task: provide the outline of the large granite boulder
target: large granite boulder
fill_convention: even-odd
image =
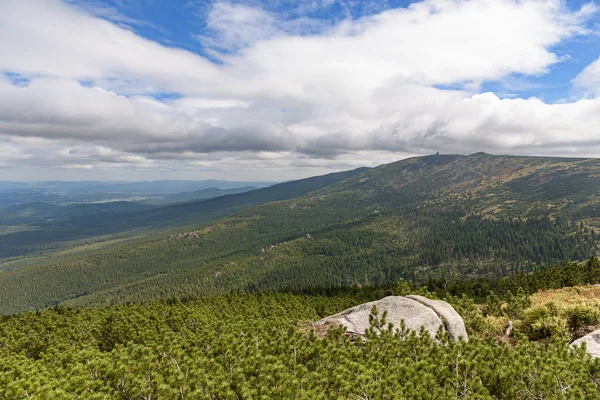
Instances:
[[[442,321],[451,338],[457,340],[461,337],[468,341],[468,334],[467,334],[463,318],[459,315],[451,305],[445,301],[429,299],[425,297],[416,295],[410,295],[405,297],[415,300],[424,305],[432,309]]]
[[[586,349],[587,353],[596,358],[600,358],[600,330],[596,330],[572,342],[570,346],[576,347],[580,347],[584,342],[586,345]]]
[[[433,338],[441,326],[448,331],[451,338],[458,341],[460,336],[468,340],[464,322],[448,302],[437,300],[431,300],[421,296],[389,296],[377,301],[364,303],[318,321],[314,324],[316,332],[325,332],[330,326],[345,326],[347,334],[354,336],[364,336],[370,325],[369,317],[374,305],[378,309],[380,318],[385,310],[387,313],[386,321],[393,324],[395,329],[399,328],[403,319],[407,328],[419,332],[422,326]]]

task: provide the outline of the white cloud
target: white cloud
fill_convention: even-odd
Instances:
[[[197,36],[203,45],[215,50],[236,51],[260,40],[269,38],[280,33],[275,17],[263,10],[250,7],[244,5],[234,4],[227,2],[218,2],[213,5],[206,22],[206,30],[204,34]]]
[[[209,81],[216,78],[217,69],[212,63],[192,53],[174,48],[168,48],[138,36],[134,33],[105,20],[91,16],[76,8],[64,4],[57,0],[6,0],[1,3],[0,25],[0,70],[32,76],[48,76],[77,79],[110,80],[116,80],[115,84],[131,81],[134,85],[141,81],[147,91],[160,90],[166,87],[176,89],[186,81],[192,84]]]
[[[538,99],[501,99],[492,93],[477,93],[482,82],[504,79],[513,75],[541,75],[561,60],[552,47],[585,32],[585,21],[597,11],[591,4],[573,13],[561,1],[465,0],[429,0],[355,20],[348,19],[337,24],[310,25],[310,29],[302,31],[302,23],[315,23],[306,19],[284,20],[265,10],[221,1],[212,6],[201,41],[223,62],[218,65],[195,53],[154,43],[112,23],[55,0],[5,1],[0,6],[0,70],[31,78],[26,86],[0,78],[0,135],[29,157],[20,159],[23,164],[98,166],[113,164],[170,169],[203,168],[241,169],[296,168],[348,167],[357,161],[374,164],[403,156],[437,151],[465,153],[479,151],[518,153],[599,155],[600,148],[595,131],[600,122],[600,101],[594,98],[561,104],[547,104]],[[594,63],[577,78],[576,84],[593,92],[600,89],[600,62]],[[160,101],[150,95],[162,92],[181,93],[181,98]],[[33,140],[44,140],[45,157],[39,149]],[[454,85],[464,90],[439,89],[439,85]]]
[[[591,94],[600,94],[600,58],[599,58],[586,67],[575,79],[574,83],[576,87],[582,90]]]

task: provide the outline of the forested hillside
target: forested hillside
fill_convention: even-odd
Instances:
[[[195,200],[208,199],[232,194],[236,194],[251,191],[259,188],[252,186],[243,186],[243,187],[228,189],[221,189],[213,187],[200,190],[183,192],[165,196],[159,201],[165,204],[175,202],[183,202]]]
[[[222,190],[227,191],[251,186],[255,188],[261,188],[273,185],[276,182],[242,182],[211,180],[163,180],[161,181],[142,181],[134,182],[112,181],[40,181],[20,182],[0,181],[0,208],[13,205],[29,203],[47,203],[57,205],[79,204],[120,200],[131,200],[135,198],[141,200],[161,200],[180,193],[191,193],[198,192],[202,195],[210,194],[210,192]],[[209,192],[202,193],[205,189]]]
[[[35,254],[45,253],[78,246],[92,242],[143,235],[148,236],[162,229],[197,224],[231,214],[245,207],[299,196],[351,177],[364,171],[364,167],[358,169],[277,184],[269,187],[201,200],[185,202],[178,201],[174,204],[152,207],[147,205],[128,202],[114,202],[102,204],[82,204],[63,207],[57,207],[42,203],[27,204],[10,207],[0,211],[0,226],[11,227],[2,236],[0,243],[0,261]],[[160,182],[141,183],[134,186],[158,186]],[[177,181],[166,181],[178,188]]]
[[[379,285],[402,278],[417,281],[460,278],[505,276],[566,260],[583,260],[597,253],[600,228],[600,161],[592,159],[577,159],[495,156],[480,153],[471,156],[437,155],[404,160],[317,185],[294,185],[300,197],[293,197],[280,186],[166,209],[155,214],[162,220],[184,218],[197,206],[209,215],[227,210],[239,210],[236,214],[218,221],[186,228],[178,232],[196,232],[186,238],[163,233],[150,237],[82,251],[71,251],[46,257],[26,265],[3,263],[0,275],[0,312],[7,313],[62,304],[93,305],[190,295],[227,293],[233,290],[267,290],[310,288],[324,286]],[[269,189],[286,199],[240,210],[245,205],[267,200],[252,197]]]

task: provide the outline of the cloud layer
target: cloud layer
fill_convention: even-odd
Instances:
[[[600,98],[600,59],[585,68],[574,80],[571,98],[553,105],[536,98],[501,98],[497,93],[481,91],[482,85],[514,76],[541,76],[569,57],[555,48],[573,39],[592,35],[588,22],[597,16],[597,8],[590,4],[576,10],[567,9],[562,1],[464,0],[425,0],[404,8],[390,9],[365,17],[326,22],[298,15],[293,19],[250,5],[216,2],[207,11],[204,31],[189,33],[198,39],[197,53],[154,43],[124,26],[93,15],[89,10],[55,0],[3,1],[0,8],[0,97],[0,179],[10,179],[16,168],[32,170],[75,169],[103,171],[112,179],[115,171],[196,171],[251,180],[279,170],[279,180],[360,165],[373,165],[414,154],[487,151],[497,153],[600,156]]]

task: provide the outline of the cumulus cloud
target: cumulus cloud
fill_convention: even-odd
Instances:
[[[198,53],[160,45],[87,10],[57,0],[5,1],[0,6],[0,72],[11,73],[0,79],[0,158],[24,165],[77,166],[81,168],[110,168],[116,165],[133,168],[204,169],[259,171],[271,168],[304,169],[307,175],[320,168],[343,169],[357,164],[372,165],[410,155],[437,151],[466,153],[478,151],[528,154],[599,155],[600,149],[595,130],[600,122],[600,101],[595,96],[600,90],[600,61],[588,66],[573,83],[587,92],[586,99],[551,105],[537,98],[501,98],[495,93],[478,93],[481,83],[514,76],[540,76],[565,58],[554,51],[554,47],[578,35],[587,35],[586,22],[597,14],[596,6],[587,5],[573,12],[558,0],[531,1],[495,0],[425,0],[403,8],[379,10],[367,16],[326,23],[298,15],[293,19],[281,19],[281,15],[255,6],[222,1],[211,4],[206,19],[206,28],[199,36]],[[161,98],[165,92],[178,94],[173,98]]]
[[[574,82],[577,87],[587,93],[596,95],[600,94],[600,58],[599,58],[586,67],[576,78]]]
[[[78,79],[97,80],[103,84],[128,85],[149,91],[161,90],[167,87],[175,88],[187,81],[192,85],[216,79],[217,68],[209,61],[195,54],[175,48],[169,48],[141,37],[130,31],[108,21],[86,13],[79,9],[56,0],[35,0],[29,1],[7,0],[2,2],[0,19],[0,70],[32,77],[45,76]]]
[[[259,40],[267,39],[281,33],[277,25],[277,19],[272,15],[264,10],[242,5],[225,2],[218,2],[213,5],[207,19],[205,33],[197,37],[204,45],[217,51],[236,51],[249,45]]]

